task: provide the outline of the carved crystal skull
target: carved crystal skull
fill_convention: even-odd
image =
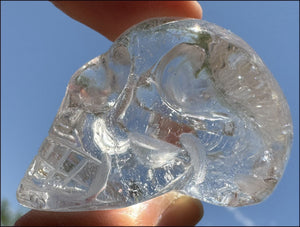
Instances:
[[[65,96],[47,137],[40,148],[18,188],[17,197],[20,203],[34,209],[61,211],[73,211],[121,208],[145,201],[173,190],[183,193],[209,203],[225,206],[241,206],[258,203],[267,197],[272,192],[282,175],[289,155],[293,132],[289,108],[280,88],[273,76],[253,49],[239,37],[216,25],[202,20],[190,19],[154,18],[134,26],[121,35],[107,52],[95,58],[80,68],[71,78]]]

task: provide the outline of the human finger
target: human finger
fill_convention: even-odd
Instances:
[[[185,17],[201,19],[202,17],[202,9],[197,1],[53,1],[52,3],[58,8],[72,18],[86,25],[100,33],[113,42],[120,34],[133,25],[146,19],[156,17]]]
[[[189,226],[194,225],[203,217],[203,208],[201,202],[190,197],[175,192],[171,192],[148,201],[124,208],[111,210],[76,212],[55,212],[32,210],[20,218],[15,224],[17,226],[92,226],[132,226],[175,225]]]

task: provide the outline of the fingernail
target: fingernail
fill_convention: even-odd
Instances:
[[[193,226],[197,224],[201,219],[203,215],[203,207],[201,202],[200,201],[187,196],[184,196],[180,197],[171,204],[163,213],[157,225],[160,226]]]

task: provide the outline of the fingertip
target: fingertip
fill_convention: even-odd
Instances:
[[[198,19],[202,19],[203,15],[203,10],[200,4],[196,1],[193,1],[189,4],[191,4],[191,8],[193,8],[193,10],[195,14],[195,15],[194,17]]]
[[[204,212],[202,203],[200,201],[190,197],[186,196],[183,196],[178,199],[164,211],[160,219],[157,224],[159,226],[193,226],[197,224],[201,219],[203,216]]]

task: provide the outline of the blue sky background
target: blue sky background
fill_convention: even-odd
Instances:
[[[15,2],[1,1],[1,199],[8,198],[14,211],[21,208],[16,199],[16,191],[19,183],[31,161],[36,154],[49,129],[64,96],[66,87],[70,78],[75,71],[89,60],[105,52],[110,48],[111,42],[91,29],[73,20],[57,9],[50,2]],[[212,205],[204,203],[205,214],[199,225],[299,225],[299,55],[299,2],[251,2],[209,2],[201,2],[204,13],[203,19],[217,24],[230,30],[241,37],[253,47],[263,60],[279,83],[285,95],[290,106],[294,125],[294,139],[290,159],[282,179],[273,193],[268,199],[257,205],[232,209]]]

